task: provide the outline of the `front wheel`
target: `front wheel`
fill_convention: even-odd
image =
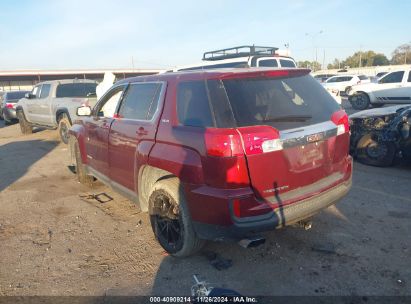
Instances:
[[[60,137],[61,141],[65,144],[68,144],[69,138],[69,130],[71,126],[70,120],[66,114],[62,114],[59,118],[58,125],[58,130]]]
[[[380,142],[374,140],[370,133],[362,137],[359,141],[357,145],[357,150],[356,154],[358,161],[365,164],[375,166],[385,167],[391,165],[394,159],[396,150],[395,145],[391,142],[382,141]]]
[[[192,255],[201,249],[206,241],[199,239],[194,230],[184,196],[184,192],[178,178],[169,178],[157,182],[154,186],[154,190],[151,195],[149,201],[149,208],[151,225],[156,238],[162,247],[170,254],[177,257],[184,257]]]
[[[33,132],[33,128],[31,124],[27,121],[24,114],[22,110],[18,110],[16,114],[17,118],[18,118],[20,127],[22,134],[30,134]]]
[[[85,167],[82,161],[81,154],[77,140],[73,138],[69,138],[70,143],[70,147],[73,154],[74,153],[75,160],[76,164],[76,172],[78,180],[80,183],[91,187],[93,184],[94,180],[93,176],[88,175]]]
[[[357,110],[364,110],[368,108],[370,103],[370,100],[368,95],[364,93],[359,93],[350,97],[349,100],[353,108]]]

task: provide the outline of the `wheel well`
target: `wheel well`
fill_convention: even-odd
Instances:
[[[56,122],[58,123],[60,119],[60,115],[61,116],[64,114],[66,114],[69,120],[70,124],[72,124],[72,122],[71,118],[67,109],[60,109],[56,111]]]
[[[368,93],[367,93],[363,91],[357,91],[356,94],[364,94],[369,98],[370,98]]]
[[[140,207],[143,212],[148,212],[148,205],[149,199],[153,191],[154,185],[157,181],[177,177],[170,172],[148,165],[141,167],[139,172],[137,184],[138,194],[138,198]]]

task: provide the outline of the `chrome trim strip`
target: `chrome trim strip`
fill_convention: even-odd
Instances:
[[[313,142],[308,139],[311,135],[318,134],[321,140],[325,140],[329,138],[337,135],[337,126],[331,121],[328,121],[316,124],[307,126],[302,128],[298,128],[280,131],[280,138],[282,141],[284,149],[289,148],[296,146],[305,145]]]

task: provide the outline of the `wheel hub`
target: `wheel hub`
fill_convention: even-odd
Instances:
[[[174,247],[181,241],[182,237],[182,231],[178,211],[178,207],[173,205],[168,198],[164,196],[160,196],[156,201],[155,205],[157,206],[156,211],[155,217],[158,237],[162,238],[170,246]]]
[[[385,144],[377,143],[376,142],[371,144],[367,147],[367,153],[370,157],[375,159],[379,159],[383,157],[387,154],[388,150],[387,146]]]

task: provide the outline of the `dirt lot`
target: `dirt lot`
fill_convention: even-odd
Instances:
[[[235,244],[209,243],[205,249],[232,261],[232,267],[219,271],[212,266],[204,253],[185,259],[177,259],[166,255],[154,239],[147,216],[140,213],[136,206],[102,185],[90,190],[77,183],[74,176],[67,168],[69,161],[67,146],[59,143],[55,131],[43,130],[28,136],[22,136],[17,125],[5,127],[0,121],[0,295],[188,295],[193,282],[192,275],[197,273],[202,278],[221,287],[233,288],[245,295],[411,295],[411,203],[410,190],[411,176],[410,167],[402,166],[382,169],[355,164],[353,188],[349,195],[337,205],[328,209],[315,217],[312,230],[306,231],[296,228],[288,228],[266,234],[267,244],[253,249],[245,249]],[[78,195],[107,192],[115,199],[106,203],[83,199]]]

